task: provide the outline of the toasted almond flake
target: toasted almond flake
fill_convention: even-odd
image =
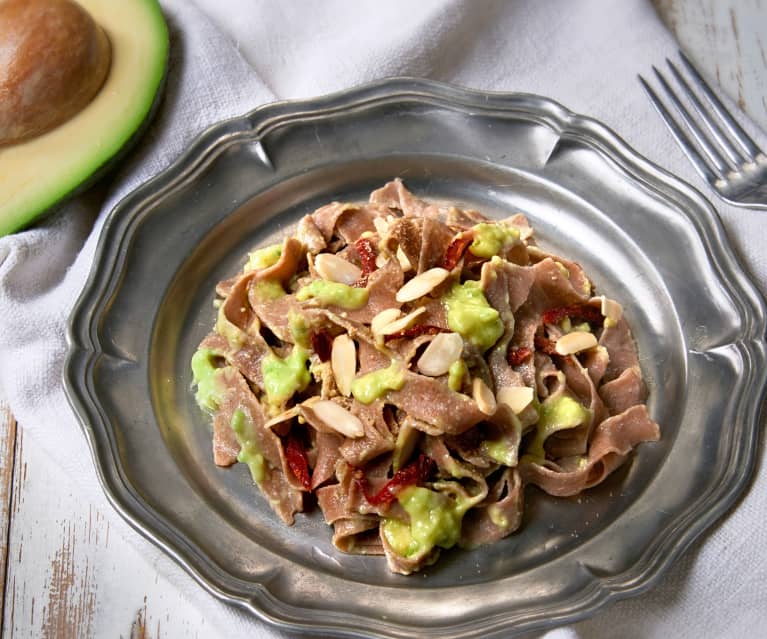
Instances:
[[[334,282],[350,285],[354,284],[362,275],[361,269],[355,265],[334,254],[326,253],[321,253],[315,257],[314,264],[316,271],[324,280]]]
[[[279,424],[283,423],[292,419],[300,415],[301,407],[299,406],[294,406],[286,411],[275,416],[264,423],[264,428],[271,428]]]
[[[389,223],[384,219],[380,217],[374,217],[373,222],[374,226],[380,237],[384,237],[388,233],[389,229]]]
[[[397,260],[398,260],[403,271],[407,272],[413,269],[413,266],[404,252],[401,247],[398,246],[396,253]]]
[[[593,347],[597,345],[597,340],[593,333],[584,331],[574,331],[564,335],[557,340],[555,350],[561,355],[567,355],[574,354]]]
[[[351,393],[351,385],[356,373],[356,346],[353,340],[347,334],[341,334],[335,338],[332,345],[331,358],[331,366],[337,387],[342,394],[348,397]]]
[[[617,302],[602,295],[601,298],[601,313],[613,326],[621,319],[623,312],[623,307]]]
[[[461,355],[463,348],[463,339],[458,333],[438,333],[429,344],[421,356],[418,361],[418,368],[421,373],[428,376],[436,377],[448,373],[451,364],[458,360]]]
[[[533,236],[534,232],[532,226],[520,225],[513,225],[519,231],[521,241],[525,241]]]
[[[497,408],[496,400],[492,392],[485,382],[480,378],[474,378],[472,384],[472,392],[473,398],[477,405],[480,411],[487,415],[492,415],[496,412]]]
[[[526,407],[530,405],[534,397],[534,391],[532,387],[520,386],[515,387],[509,386],[504,386],[497,392],[497,401],[501,404],[505,404],[516,414],[521,413]]]
[[[415,321],[421,314],[425,313],[426,309],[423,307],[419,307],[410,313],[386,325],[380,330],[379,334],[384,336],[393,334],[406,329],[413,325]]]
[[[387,325],[396,320],[400,317],[401,311],[396,308],[388,308],[381,311],[375,316],[373,318],[371,322],[371,330],[374,335],[380,334],[382,329]]]
[[[400,288],[395,297],[398,302],[403,303],[415,300],[429,293],[440,284],[445,281],[449,275],[449,271],[440,267],[435,267],[415,276]]]
[[[359,418],[338,404],[330,400],[319,400],[312,405],[311,408],[319,419],[323,421],[326,425],[347,437],[354,438],[362,437],[364,434],[364,426]]]

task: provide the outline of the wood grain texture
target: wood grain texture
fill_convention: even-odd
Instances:
[[[12,495],[16,432],[16,422],[8,407],[0,400],[0,545],[0,578],[2,578],[2,588],[0,588],[0,610],[3,610],[8,548],[10,519],[10,511]],[[3,626],[2,615],[0,615],[0,636],[2,636]]]
[[[705,73],[710,78],[715,80],[729,97],[763,130],[767,132],[767,92],[764,87],[767,76],[767,0],[652,0],[661,18],[677,38],[681,47]]]
[[[75,485],[59,469],[56,463],[19,429],[16,435],[16,459],[13,469],[13,492],[9,541],[3,637],[64,638],[119,637],[123,639],[218,638],[218,633],[206,626],[205,620],[175,587],[157,573],[156,568],[119,534],[111,534],[110,521],[116,514],[102,511],[82,496]]]

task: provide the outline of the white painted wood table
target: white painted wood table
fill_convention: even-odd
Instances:
[[[56,463],[24,436],[23,424],[18,426],[7,408],[0,403],[0,574],[4,576],[4,587],[0,593],[2,637],[119,637],[132,638],[204,637],[214,639],[220,635],[206,625],[203,616],[142,557],[139,552],[119,535],[110,533],[110,520],[114,515],[81,498],[73,482],[59,472]],[[724,89],[761,128],[767,131],[767,0],[654,0],[662,17],[697,64],[718,80]],[[726,615],[726,600],[712,601]]]

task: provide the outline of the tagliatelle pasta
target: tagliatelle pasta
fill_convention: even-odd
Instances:
[[[213,455],[218,466],[244,462],[273,509],[289,525],[296,514],[315,502],[333,529],[333,543],[345,553],[384,554],[391,570],[407,575],[437,561],[441,549],[493,543],[517,530],[522,519],[524,487],[530,483],[555,496],[571,496],[597,484],[623,463],[638,443],[659,439],[659,426],[649,417],[635,345],[619,303],[595,294],[592,283],[576,262],[541,251],[523,214],[492,222],[476,212],[438,206],[417,199],[398,179],[373,192],[367,204],[332,203],[301,219],[295,234],[280,244],[252,251],[242,272],[218,285],[218,314],[213,331],[202,341],[192,361],[198,404],[213,415]]]

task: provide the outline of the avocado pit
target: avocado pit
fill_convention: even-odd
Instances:
[[[109,73],[111,62],[111,48],[106,33],[81,6],[71,0],[4,0],[0,6],[0,71],[0,145],[21,142],[51,130],[81,111],[101,89]]]

